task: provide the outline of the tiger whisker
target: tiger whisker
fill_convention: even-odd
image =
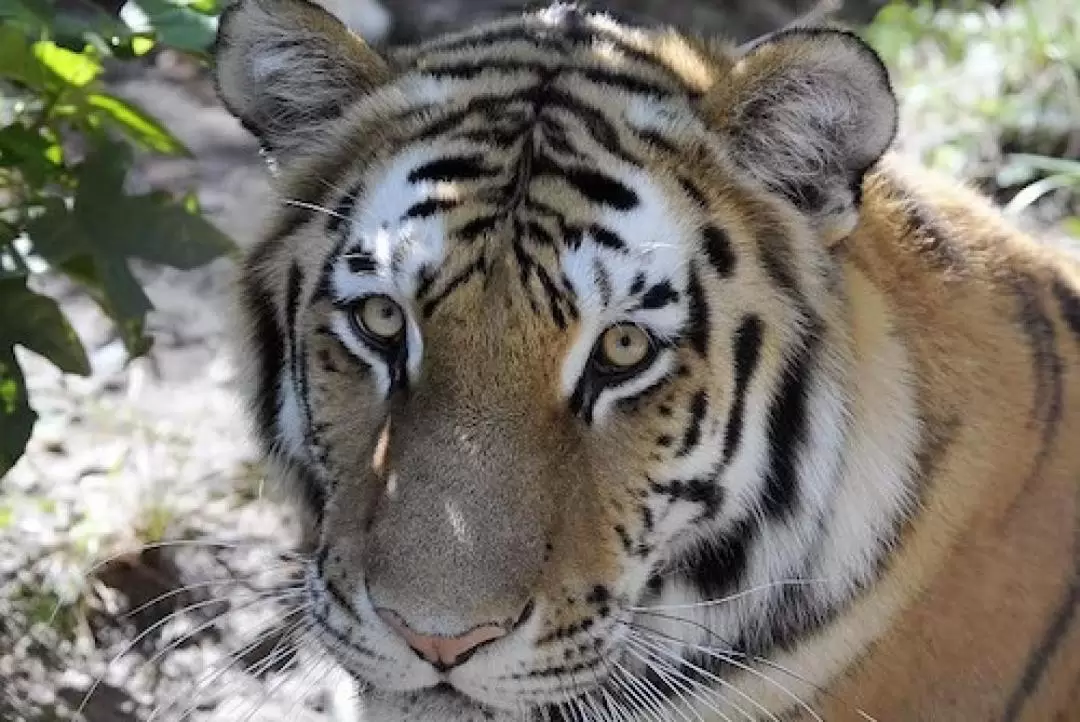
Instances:
[[[651,657],[656,658],[656,654],[662,654],[671,660],[690,665],[709,679],[719,684],[749,702],[775,722],[781,722],[770,711],[732,683],[699,668],[658,643],[637,636],[628,638],[628,642],[632,643]],[[664,662],[677,674],[685,678],[688,682],[697,685],[720,698],[747,719],[753,722],[755,718],[739,705],[711,688],[700,680],[694,680],[687,677],[669,662]]]
[[[213,674],[210,678],[199,683],[195,690],[190,693],[195,696],[191,704],[183,710],[175,722],[181,722],[186,718],[197,708],[199,699],[203,690],[235,666],[243,656],[256,647],[263,641],[265,634],[256,636],[253,641],[226,657],[227,664]],[[307,621],[302,619],[284,631],[272,650],[261,660],[257,664],[245,667],[245,671],[255,676],[260,675],[280,658],[288,654],[289,650],[281,648],[287,634],[292,633]],[[312,603],[306,603],[282,615],[282,621],[305,611],[310,607]],[[151,722],[156,717],[154,713],[145,722]]]
[[[306,202],[294,199],[285,199],[281,202],[286,205],[317,212],[339,219],[347,223],[353,223],[352,219],[338,212],[315,203]]]
[[[686,624],[702,631],[708,636],[716,638],[728,648],[724,653],[737,658],[760,664],[782,673],[812,688],[815,692],[837,700],[857,714],[870,722],[878,722],[871,715],[830,691],[813,682],[796,672],[767,658],[732,649],[731,643],[713,630],[705,625],[695,621],[672,615],[668,615],[650,610],[646,611],[642,610],[637,613]],[[656,635],[662,636],[681,644],[682,640],[662,634],[656,630],[645,628],[625,620],[619,620],[630,628],[644,629]]]
[[[147,628],[110,659],[102,673],[95,680],[83,697],[74,714],[75,718],[81,714],[92,695],[104,680],[117,661],[127,654],[149,635],[172,620],[185,613],[208,606],[222,603],[223,599],[215,598],[190,605],[175,611]],[[300,592],[284,593],[275,591],[272,595],[261,595],[239,606],[233,607],[202,624],[171,642],[147,661],[144,665],[152,665],[163,656],[187,639],[215,624],[225,617],[261,602],[276,601],[293,597]]]
[[[628,645],[628,651],[636,657],[648,668],[658,675],[670,688],[674,690],[691,714],[696,718],[698,722],[706,722],[693,704],[692,705],[683,693],[684,690],[689,691],[684,684],[677,680],[673,681],[666,672],[650,662],[648,658],[644,657],[634,648]],[[727,722],[733,721],[722,712],[718,710],[715,711]],[[685,715],[682,716],[686,719]]]
[[[228,541],[220,540],[170,540],[144,544],[134,549],[124,550],[108,556],[85,568],[81,573],[81,578],[88,578],[109,564],[123,557],[163,548],[179,547],[200,546],[211,548],[224,548],[238,550],[255,547],[260,548],[265,546],[265,542],[258,540],[247,541],[239,540]],[[48,626],[53,626],[60,610],[64,605],[64,600],[59,600],[54,604],[50,614],[45,623]],[[290,559],[302,562],[308,558],[298,553],[286,551],[277,551],[276,555],[286,559]]]
[[[277,565],[269,568],[261,569],[254,573],[243,577],[226,578],[213,580],[206,580],[185,585],[161,594],[138,606],[124,613],[124,618],[129,618],[169,598],[198,589],[221,585],[240,584],[247,583],[257,575],[292,566],[292,563]]]
[[[615,662],[616,671],[622,676],[623,682],[628,690],[632,689],[645,709],[657,713],[657,722],[667,722],[664,713],[664,704],[668,702],[662,697],[656,697],[655,686],[646,680],[639,679],[632,674],[620,662]]]
[[[621,696],[626,699],[631,708],[628,715],[630,719],[634,719],[635,713],[641,716],[647,716],[657,722],[664,722],[662,718],[655,717],[653,709],[649,706],[636,688],[632,687],[620,673],[620,669],[615,668],[609,674],[609,679]]]
[[[779,690],[794,701],[810,715],[817,722],[823,722],[820,716],[801,698],[785,685],[751,666],[737,661],[737,655],[747,659],[749,655],[732,650],[728,652],[688,642],[645,627],[628,624],[639,631],[695,650],[731,665],[761,679]]]
[[[683,604],[641,606],[637,607],[633,606],[623,607],[629,611],[638,612],[667,611],[717,606],[763,591],[783,587],[827,583],[828,579],[788,579],[766,583],[717,599]]]

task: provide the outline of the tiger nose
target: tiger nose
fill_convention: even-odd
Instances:
[[[493,623],[477,626],[458,636],[443,636],[419,633],[409,627],[398,613],[385,608],[378,608],[376,612],[416,653],[429,662],[440,672],[444,672],[465,662],[482,646],[506,635],[509,631],[505,626]]]

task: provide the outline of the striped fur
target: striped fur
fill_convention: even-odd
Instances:
[[[1080,435],[1080,273],[1075,263],[1023,238],[980,198],[886,154],[895,130],[895,104],[881,63],[857,38],[833,29],[790,29],[740,51],[669,30],[633,28],[562,5],[379,56],[318,8],[298,0],[242,0],[223,18],[217,75],[224,100],[277,158],[280,206],[239,272],[240,355],[248,362],[253,418],[272,464],[300,498],[314,550],[307,578],[314,624],[327,647],[364,686],[368,714],[381,721],[548,720],[1072,720],[1080,706],[1078,598]],[[493,623],[511,631],[451,669],[438,669],[414,654],[375,612],[384,607],[424,634],[453,635]],[[646,330],[651,350],[633,370],[615,372],[598,359],[598,339],[616,323]],[[356,325],[357,305],[372,294],[390,297],[406,314],[400,341],[377,344]]]

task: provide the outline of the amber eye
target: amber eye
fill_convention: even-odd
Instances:
[[[404,312],[398,304],[388,297],[383,295],[377,295],[368,297],[360,301],[353,311],[354,319],[362,331],[374,341],[385,344],[396,341],[402,334],[405,324]]]
[[[634,324],[617,324],[609,328],[602,334],[597,351],[597,362],[608,370],[618,372],[631,370],[641,364],[650,356],[652,349],[651,339],[647,333]]]

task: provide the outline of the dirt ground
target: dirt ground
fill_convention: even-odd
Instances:
[[[347,721],[355,718],[348,684],[326,661],[296,649],[298,599],[287,591],[295,581],[294,522],[268,492],[236,395],[236,370],[228,355],[225,313],[233,264],[225,258],[194,273],[144,267],[138,269],[155,307],[149,326],[156,343],[150,356],[126,364],[121,342],[87,296],[57,280],[47,290],[59,297],[90,353],[94,374],[88,379],[62,377],[46,363],[24,354],[32,397],[41,419],[26,456],[5,479],[0,515],[0,721],[37,722],[73,719],[78,708],[86,722]],[[153,112],[194,151],[194,159],[143,159],[132,179],[133,188],[196,189],[208,216],[243,247],[253,242],[267,197],[267,179],[254,142],[219,105],[204,72],[165,53],[151,65],[114,72],[113,89]],[[780,26],[808,3],[771,1],[726,4],[640,0],[621,4],[629,16],[653,16],[741,39]],[[400,0],[389,4],[397,21],[394,37],[409,38],[469,22],[514,2]],[[848,16],[867,17],[869,2]],[[162,540],[187,540],[156,546]]]

